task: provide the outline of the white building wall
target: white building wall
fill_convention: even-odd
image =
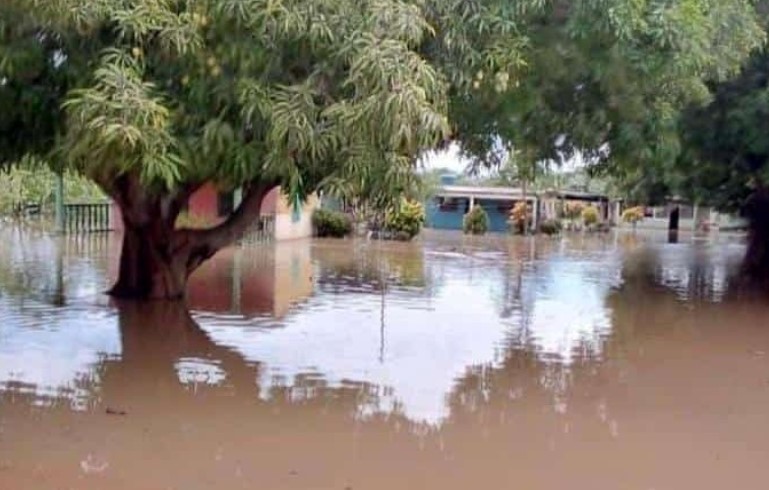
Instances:
[[[293,214],[280,213],[275,215],[275,241],[293,240],[312,237],[313,233],[312,218],[313,209],[305,208],[300,216],[298,221],[294,221]]]

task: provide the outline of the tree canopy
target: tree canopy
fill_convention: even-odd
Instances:
[[[528,11],[524,6],[507,7],[505,2],[357,0],[11,0],[2,6],[0,48],[4,143],[1,161],[8,162],[31,150],[57,149],[64,160],[107,186],[115,175],[137,172],[145,184],[169,189],[192,180],[211,179],[235,185],[262,174],[274,174],[298,190],[345,180],[367,168],[368,162],[387,160],[393,173],[402,172],[420,150],[434,146],[448,136],[447,88],[469,84],[469,74],[479,67],[508,72],[520,63],[520,37],[515,19]]]
[[[318,1],[142,1],[15,1],[17,16],[7,16],[19,27],[14,42],[32,44],[29,49],[6,48],[12,53],[21,52],[33,61],[4,56],[5,97],[13,105],[33,96],[25,85],[31,77],[49,91],[56,77],[65,91],[51,91],[37,101],[66,122],[66,127],[45,128],[37,121],[30,121],[30,142],[46,133],[55,138],[62,157],[109,189],[116,175],[137,173],[145,186],[171,190],[184,183],[212,180],[233,186],[267,174],[288,182],[297,189],[309,188],[325,180],[342,177],[373,155],[398,163],[403,156],[440,141],[446,134],[445,89],[440,73],[413,50],[430,28],[414,6],[394,2]],[[35,74],[15,68],[40,65]],[[43,49],[43,38],[51,38],[51,48]]]
[[[599,1],[548,1],[527,23],[524,63],[513,78],[478,71],[473,90],[453,94],[451,101],[451,120],[457,124],[465,152],[478,158],[481,163],[498,164],[513,146],[530,155],[533,162],[557,164],[579,152],[594,165],[602,166],[616,174],[639,172],[675,158],[680,150],[677,128],[679,111],[690,104],[703,104],[710,98],[707,81],[724,79],[736,73],[747,56],[761,45],[764,35],[752,2],[747,0],[642,1],[638,0]]]
[[[646,166],[639,165],[625,170],[621,180],[626,194],[637,201],[654,203],[674,195],[726,211],[740,211],[753,193],[768,183],[767,164],[769,149],[765,136],[768,128],[766,117],[769,112],[767,93],[769,74],[769,58],[763,46],[753,51],[738,72],[726,78],[712,76],[705,79],[707,98],[704,103],[689,103],[676,116],[669,140],[673,144],[670,157]],[[760,1],[755,3],[759,19],[765,26],[769,25],[769,2]]]

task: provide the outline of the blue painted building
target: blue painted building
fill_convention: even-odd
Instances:
[[[514,205],[518,202],[524,200],[522,189],[507,187],[488,187],[460,186],[454,185],[455,177],[451,176],[444,176],[441,180],[441,186],[434,197],[426,203],[426,227],[435,229],[454,230],[463,230],[463,216],[474,206],[481,206],[486,212],[489,218],[489,231],[496,232],[508,232],[508,216]],[[537,195],[530,194],[525,197],[533,211],[533,223],[536,223],[539,204]]]

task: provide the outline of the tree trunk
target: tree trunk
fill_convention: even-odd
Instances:
[[[184,265],[185,259],[183,251],[174,251],[172,241],[174,230],[159,230],[157,226],[135,226],[126,222],[124,228],[118,280],[110,292],[111,295],[122,298],[141,299],[181,299],[184,295],[188,274]]]
[[[169,195],[155,195],[146,190],[137,179],[129,176],[117,182],[112,196],[120,207],[124,225],[123,240],[117,281],[109,293],[118,298],[141,300],[179,300],[184,298],[188,278],[198,267],[222,248],[236,241],[258,216],[264,196],[273,187],[274,183],[256,183],[251,185],[238,208],[224,223],[209,229],[175,229],[175,222],[188,197],[198,186],[191,186]]]
[[[769,283],[769,190],[760,189],[751,196],[745,207],[745,216],[748,220],[749,226],[748,246],[743,264],[743,272],[752,280],[764,283]]]

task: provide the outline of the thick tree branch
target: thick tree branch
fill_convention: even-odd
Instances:
[[[204,185],[205,181],[196,181],[185,184],[174,193],[170,195],[160,203],[162,207],[161,211],[168,224],[175,227],[176,220],[191,196],[193,194],[201,187]]]
[[[279,184],[279,180],[256,180],[247,186],[243,200],[236,210],[222,223],[210,229],[198,230],[179,230],[187,236],[193,247],[201,246],[209,249],[213,252],[230,244],[240,238],[259,215],[263,200],[267,193]]]

